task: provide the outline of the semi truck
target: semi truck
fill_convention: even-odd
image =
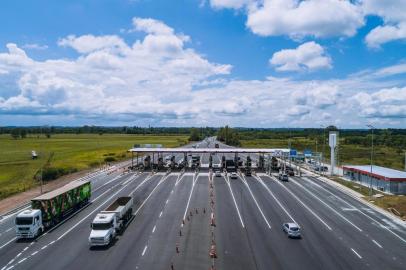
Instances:
[[[31,209],[24,210],[16,215],[15,222],[15,230],[17,238],[34,238],[38,236],[46,230],[60,222],[62,220],[68,215],[87,204],[91,195],[91,186],[90,181],[73,181],[65,186],[32,199],[31,204]]]
[[[132,214],[133,198],[129,196],[125,197],[119,197],[110,205],[104,210],[97,214],[91,224],[91,230],[89,238],[89,246],[106,246],[112,243],[115,238],[117,234],[121,233],[128,224],[128,223],[131,218]]]

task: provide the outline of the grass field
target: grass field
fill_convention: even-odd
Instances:
[[[341,165],[347,164],[356,165],[366,165],[370,164],[370,147],[365,147],[360,145],[350,144],[344,144],[341,140],[338,148],[339,153],[338,164]],[[400,170],[404,170],[405,155],[404,152],[399,152],[394,148],[379,146],[375,146],[374,151],[374,164],[381,166],[388,167]],[[257,148],[267,147],[270,148],[288,148],[288,139],[257,139],[255,140],[240,140],[242,147]],[[302,151],[305,149],[311,149],[314,153],[316,150],[316,142],[308,138],[295,137],[291,141],[292,148]],[[328,163],[329,162],[330,154],[330,148],[326,143],[324,155]],[[320,141],[317,146],[317,152],[323,152],[323,145]]]
[[[104,163],[106,158],[117,160],[121,160],[131,157],[126,151],[135,144],[142,144],[146,143],[157,144],[161,144],[167,147],[176,147],[187,143],[188,136],[176,136],[170,135],[166,136],[142,135],[106,134],[101,135],[93,134],[57,134],[49,138],[33,136],[29,136],[24,139],[12,139],[10,135],[0,135],[0,147],[1,151],[0,160],[0,199],[7,197],[11,195],[28,189],[38,184],[38,181],[34,179],[37,172],[42,168],[51,168],[63,173],[72,172],[99,166]],[[32,149],[36,151],[39,157],[35,160],[31,160],[31,153]]]

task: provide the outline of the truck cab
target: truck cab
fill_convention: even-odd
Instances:
[[[18,214],[17,215],[15,219],[15,228],[16,236],[18,239],[25,238],[34,238],[42,233],[44,229],[42,222],[42,215],[41,210],[35,209],[30,209],[32,210],[27,210],[23,211]]]
[[[91,224],[92,229],[89,238],[89,244],[92,246],[105,246],[110,244],[116,235],[116,228],[119,226],[116,217],[116,213],[101,213],[96,215],[96,216]]]

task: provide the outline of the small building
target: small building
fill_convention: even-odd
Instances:
[[[357,183],[369,187],[371,184],[374,189],[393,194],[401,194],[406,195],[406,172],[374,165],[373,164],[372,169],[370,165],[354,166],[356,165],[346,165],[342,167],[343,169],[343,174],[346,179],[353,181]]]

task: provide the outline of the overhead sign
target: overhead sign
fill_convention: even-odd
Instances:
[[[295,149],[291,149],[290,152],[290,156],[292,157],[296,157],[297,155],[297,150]]]
[[[162,148],[162,144],[134,144],[134,148]]]

